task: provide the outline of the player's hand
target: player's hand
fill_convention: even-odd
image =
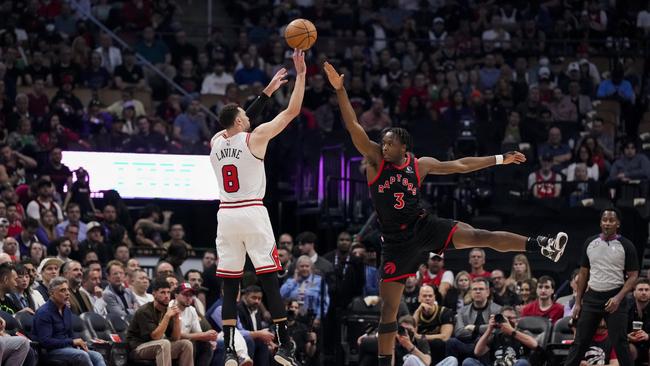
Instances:
[[[610,298],[606,304],[605,305],[605,311],[607,311],[609,313],[614,313],[618,308],[620,304],[620,300],[618,297],[614,296],[615,297]]]
[[[581,305],[577,303],[576,303],[572,311],[572,317],[573,319],[577,319],[579,317],[581,310]]]
[[[263,341],[263,343],[268,344],[272,342],[273,342],[275,335],[267,329],[263,329],[256,332],[256,338],[257,338]]]
[[[397,334],[396,337],[397,340],[401,346],[407,350],[409,350],[413,348],[413,344],[410,339],[409,336],[405,335],[401,335]]]
[[[165,312],[165,316],[169,319],[171,319],[180,314],[180,309],[178,308],[179,307],[175,305],[168,308],[166,314]]]
[[[279,89],[280,87],[288,82],[286,78],[287,72],[286,68],[282,68],[277,71],[267,86],[264,88],[263,93],[270,97],[273,93]]]
[[[518,164],[522,163],[526,161],[526,159],[525,155],[520,152],[516,151],[511,151],[504,154],[503,155],[504,161],[503,159],[503,164]]]
[[[211,329],[205,332],[205,341],[216,341],[218,337],[218,333],[215,330]]]
[[[297,75],[305,75],[306,73],[306,66],[304,58],[304,51],[301,50],[296,48],[294,51],[292,56],[293,60],[296,70]]]
[[[77,338],[73,340],[73,345],[74,347],[78,347],[82,349],[87,352],[88,352],[88,347],[85,341],[82,340],[84,339],[78,338]]]
[[[489,316],[488,327],[487,332],[491,331],[497,327],[497,323],[496,323],[494,314],[493,314]],[[473,332],[473,329],[472,330]]]
[[[343,74],[339,75],[338,73],[330,63],[326,61],[324,64],[324,70],[330,83],[335,90],[339,90],[343,88],[344,75]]]

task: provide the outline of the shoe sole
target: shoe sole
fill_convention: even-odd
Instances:
[[[229,359],[231,360],[226,361],[224,365],[225,366],[239,366],[238,363],[238,361],[233,359]]]
[[[283,366],[294,366],[294,362],[293,364],[290,360],[288,360],[283,357],[279,355],[275,355],[274,358],[274,360],[278,363]]]

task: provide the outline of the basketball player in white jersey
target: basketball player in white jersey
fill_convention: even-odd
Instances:
[[[219,184],[221,199],[218,215],[218,224],[216,244],[219,260],[216,276],[222,277],[224,282],[224,292],[222,316],[225,346],[225,366],[238,366],[233,337],[237,316],[236,301],[247,252],[250,257],[265,293],[276,330],[276,335],[279,347],[274,357],[275,361],[284,366],[297,366],[287,331],[286,312],[279,291],[279,284],[275,272],[282,270],[277,252],[274,236],[267,211],[263,204],[266,180],[263,161],[269,141],[281,132],[299,114],[304,96],[306,68],[303,51],[294,50],[293,59],[297,74],[294,88],[287,108],[269,122],[261,124],[251,132],[250,120],[243,109],[234,104],[229,104],[223,107],[219,114],[219,121],[225,130],[212,137],[210,159]]]

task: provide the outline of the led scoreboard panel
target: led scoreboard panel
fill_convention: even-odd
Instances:
[[[205,155],[140,154],[130,153],[115,153],[63,151],[63,163],[74,171],[81,166],[89,172],[90,188],[92,192],[115,189],[124,198],[154,198],[188,200],[217,200],[219,196],[219,188],[209,160],[209,156]]]

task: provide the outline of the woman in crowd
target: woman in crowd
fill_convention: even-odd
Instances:
[[[598,165],[594,163],[591,151],[584,143],[578,148],[574,161],[566,169],[565,173],[567,182],[575,181],[575,169],[577,164],[583,163],[587,165],[588,177],[594,180],[594,181],[598,181],[600,174]]]
[[[40,264],[40,263],[45,256],[45,247],[42,243],[38,242],[35,242],[31,244],[29,252],[29,257],[36,265]]]
[[[40,219],[40,226],[36,233],[37,237],[41,239],[46,246],[53,240],[57,238],[56,237],[55,228],[57,223],[57,219],[53,212],[49,210],[41,210]]]
[[[464,271],[461,271],[456,274],[454,282],[454,286],[449,289],[445,297],[442,305],[450,309],[456,313],[467,303],[471,302],[470,294],[469,289],[471,280],[468,272]]]
[[[519,282],[518,287],[518,293],[522,301],[522,304],[515,307],[519,313],[523,307],[528,304],[536,300],[536,279],[528,279],[523,281]]]
[[[530,264],[525,254],[518,254],[513,258],[512,269],[511,267],[510,277],[507,279],[506,284],[511,290],[515,291],[518,283],[532,278]]]

